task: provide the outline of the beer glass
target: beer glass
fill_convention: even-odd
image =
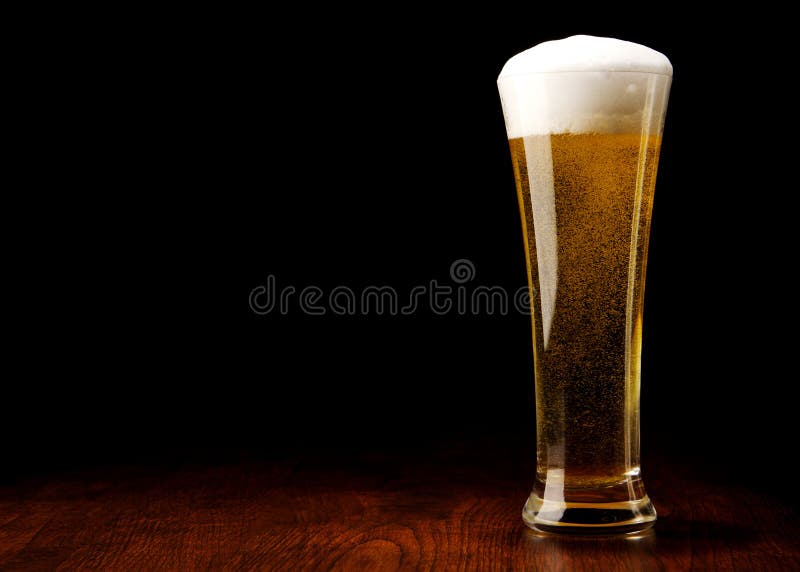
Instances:
[[[530,527],[547,532],[599,533],[635,533],[652,525],[657,514],[644,489],[640,467],[639,409],[643,295],[649,231],[662,130],[672,72],[668,59],[652,49],[618,40],[580,36],[539,45],[509,60],[498,80],[518,194],[526,254],[532,314],[536,405],[537,469],[533,489],[523,509],[523,519]]]

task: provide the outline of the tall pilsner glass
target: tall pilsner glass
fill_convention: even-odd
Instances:
[[[660,53],[640,45],[607,38],[576,36],[563,40],[543,43],[510,59],[498,80],[514,170],[524,233],[532,311],[536,403],[537,469],[534,487],[523,509],[523,520],[533,528],[549,532],[604,533],[635,532],[652,526],[657,514],[644,489],[640,467],[639,401],[643,295],[649,231],[662,131],[672,73],[670,61]]]

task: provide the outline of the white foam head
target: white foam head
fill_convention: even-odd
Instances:
[[[587,36],[573,36],[562,40],[545,42],[512,57],[501,70],[498,82],[509,138],[552,133],[610,133],[639,132],[643,129],[653,132],[661,131],[672,73],[671,63],[663,54],[642,45],[616,39]]]

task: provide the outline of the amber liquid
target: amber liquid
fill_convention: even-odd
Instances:
[[[523,223],[532,303],[537,425],[537,482],[533,491],[544,499],[547,477],[560,479],[567,500],[590,502],[596,500],[614,501],[614,490],[620,487],[619,500],[626,500],[639,481],[639,397],[643,285],[660,139],[632,134],[556,134],[511,139],[510,145]],[[643,489],[634,496],[645,496]]]

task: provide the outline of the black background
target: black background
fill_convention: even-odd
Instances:
[[[40,472],[87,463],[189,458],[253,452],[267,456],[311,450],[422,449],[436,443],[522,444],[534,451],[532,351],[528,318],[513,312],[506,316],[437,316],[425,310],[411,316],[305,316],[294,303],[287,315],[256,316],[248,307],[249,292],[273,274],[279,287],[389,285],[403,293],[434,278],[448,284],[451,262],[468,258],[478,271],[472,285],[497,285],[513,291],[525,284],[524,249],[496,77],[507,58],[541,41],[579,33],[612,36],[645,44],[668,55],[675,69],[659,171],[646,294],[642,398],[643,449],[674,452],[729,477],[750,478],[757,467],[773,463],[793,436],[790,377],[777,365],[787,345],[774,326],[781,320],[782,265],[772,255],[785,188],[784,159],[769,136],[791,95],[771,74],[782,66],[765,57],[778,47],[759,22],[738,14],[735,26],[684,14],[622,20],[614,14],[551,17],[499,7],[481,11],[368,14],[362,23],[354,14],[186,14],[154,17],[138,28],[111,21],[93,39],[71,38],[78,55],[61,60],[67,71],[58,83],[44,157],[34,168],[49,195],[34,193],[36,223],[22,241],[36,252],[16,282],[25,293],[24,321],[9,350],[22,360],[6,379],[3,424],[11,470]]]

